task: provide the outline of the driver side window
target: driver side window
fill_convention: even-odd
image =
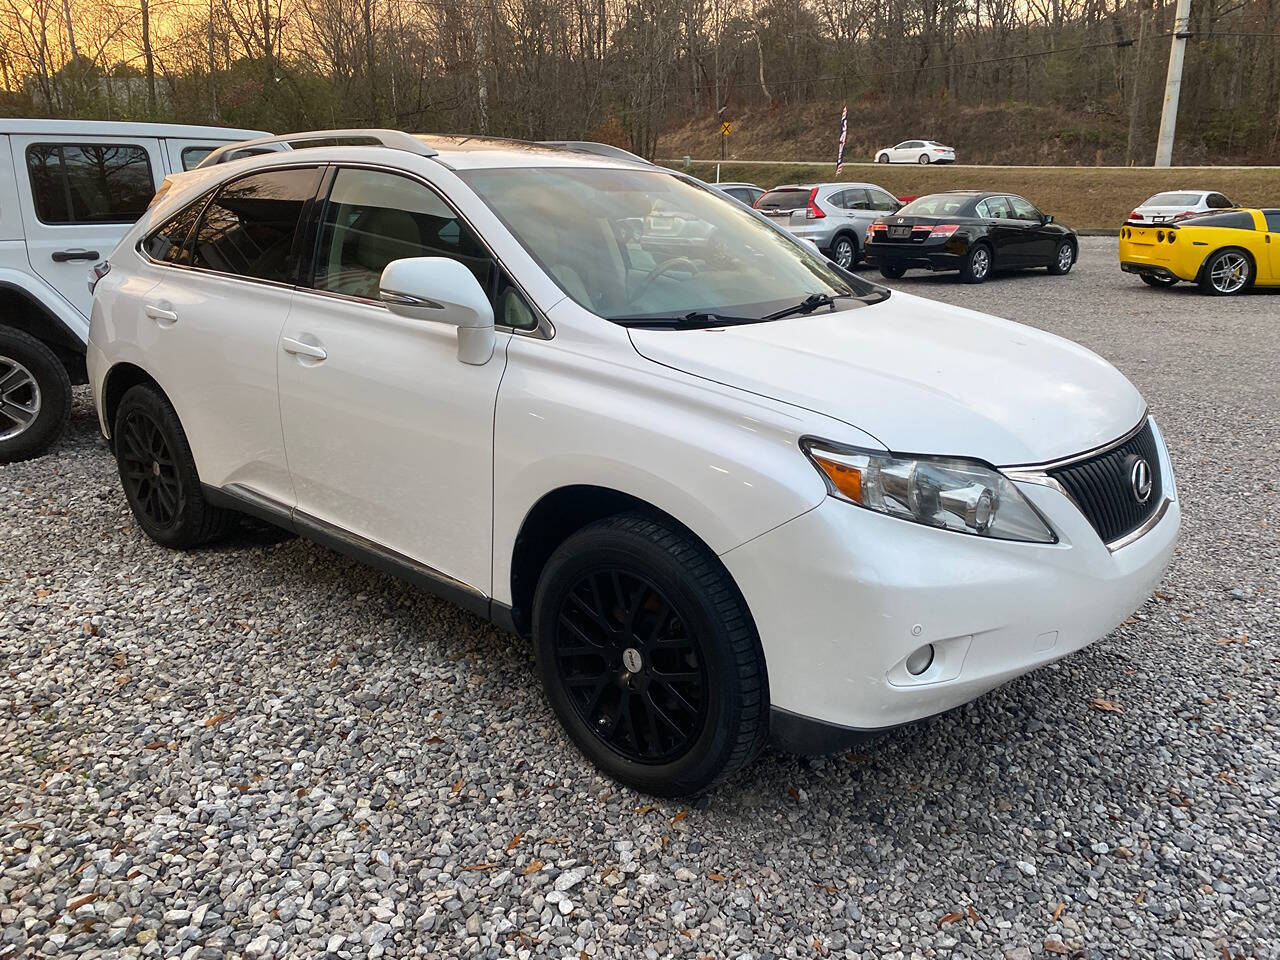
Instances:
[[[415,180],[382,171],[348,168],[337,172],[323,211],[318,238],[314,289],[370,300],[378,300],[381,271],[393,260],[415,257],[447,257],[465,264],[488,293],[492,295],[496,264],[471,230],[435,192]]]
[[[1028,201],[1020,197],[1009,197],[1008,199],[1012,206],[1013,214],[1016,219],[1034,222],[1041,222],[1042,218],[1038,210]]]

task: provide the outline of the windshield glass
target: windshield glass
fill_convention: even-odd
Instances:
[[[1195,206],[1201,202],[1202,195],[1197,193],[1186,193],[1170,192],[1155,195],[1145,202],[1142,206]]]
[[[974,199],[971,195],[936,194],[917,198],[896,212],[900,215],[915,216],[952,216],[960,214]]]
[[[765,223],[748,210],[703,187],[665,172],[603,168],[476,169],[459,173],[566,294],[583,307],[609,320],[680,317],[699,312],[757,321],[817,294],[838,298],[882,293],[879,287],[840,272],[818,254]]]

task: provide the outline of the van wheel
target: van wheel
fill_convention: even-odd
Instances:
[[[979,284],[984,282],[990,273],[992,266],[992,257],[990,248],[983,244],[977,244],[972,246],[960,272],[960,277],[963,282],[973,284]]]
[[[65,367],[49,347],[23,331],[0,325],[0,464],[29,459],[43,453],[60,435],[68,422],[72,405],[71,384]]]
[[[1212,255],[1202,269],[1199,284],[1203,292],[1219,296],[1236,295],[1248,289],[1253,280],[1253,263],[1246,252],[1237,248],[1227,248]]]
[[[140,384],[129,389],[120,400],[113,429],[113,438],[119,473],[128,502],[141,528],[151,539],[164,546],[175,549],[189,549],[209,542],[224,532],[231,515],[226,511],[209,504],[204,497],[188,442],[179,420],[168,399],[152,386]]]
[[[603,772],[638,791],[665,797],[688,797],[704,793],[751,761],[767,740],[769,707],[764,657],[755,627],[737,587],[715,555],[673,524],[638,514],[624,514],[593,523],[569,537],[551,556],[539,580],[533,606],[533,639],[540,673],[551,707],[574,742]]]

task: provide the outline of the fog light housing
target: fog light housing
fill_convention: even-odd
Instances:
[[[913,676],[919,676],[926,672],[932,664],[935,656],[933,644],[925,644],[914,651],[906,658],[905,665],[907,672]]]

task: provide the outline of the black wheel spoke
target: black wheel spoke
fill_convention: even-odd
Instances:
[[[587,572],[563,594],[555,623],[554,660],[559,679],[570,703],[591,734],[631,761],[656,764],[668,762],[684,754],[697,740],[707,720],[705,662],[697,638],[690,636],[678,611],[660,589],[646,577],[615,567]]]
[[[161,527],[171,526],[179,518],[182,502],[182,486],[173,457],[162,429],[148,414],[140,410],[134,410],[128,415],[120,432],[119,443],[120,471],[125,486],[140,513],[151,522]]]

